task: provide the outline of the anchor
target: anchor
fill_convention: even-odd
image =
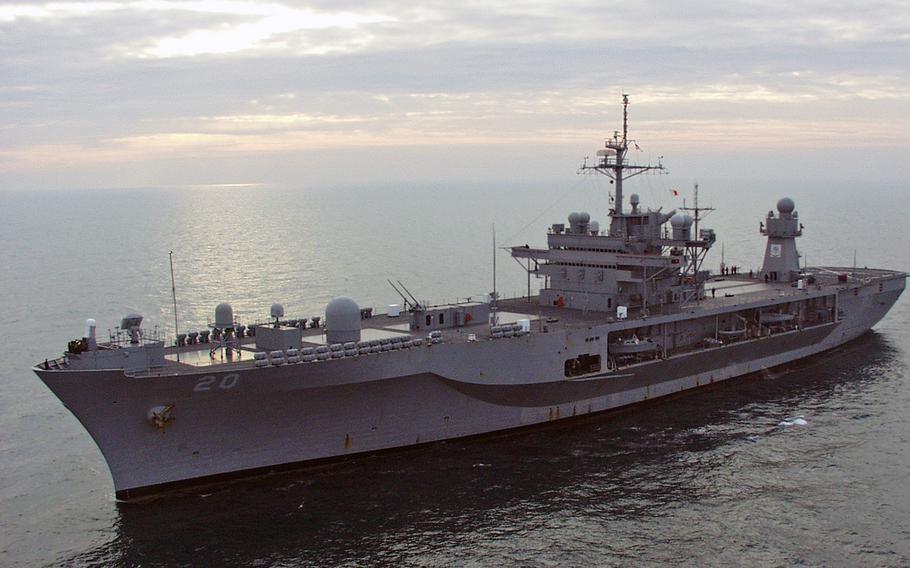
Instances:
[[[164,433],[169,423],[175,419],[171,414],[175,404],[169,404],[167,405],[156,406],[150,409],[147,416],[148,420],[152,423],[159,432]]]

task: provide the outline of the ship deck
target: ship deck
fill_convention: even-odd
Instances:
[[[655,306],[649,310],[631,306],[622,327],[629,327],[646,320],[653,324],[658,317],[683,314],[687,317],[695,317],[736,306],[815,294],[832,293],[839,289],[866,285],[876,280],[907,277],[903,272],[865,268],[815,267],[806,270],[815,276],[815,282],[799,290],[794,284],[767,282],[754,276],[742,275],[715,276],[705,284],[705,298],[694,300],[670,310],[660,310],[663,306]],[[539,305],[538,296],[499,299],[495,312],[498,324],[515,323],[523,318],[531,321],[531,333],[586,328],[607,323],[619,322],[614,312],[598,312]],[[255,338],[247,336],[241,341],[240,354],[229,357],[213,343],[197,344],[180,347],[166,347],[166,366],[137,374],[145,376],[169,375],[199,372],[200,368],[252,368],[254,364],[253,355],[256,351]],[[369,341],[399,335],[424,336],[426,331],[410,331],[408,311],[397,317],[381,314],[362,320],[361,339]],[[472,325],[441,330],[443,343],[464,342],[489,339],[492,334],[488,322],[479,322]],[[323,328],[302,330],[302,347],[316,347],[328,344]]]
[[[822,267],[812,267],[805,270],[816,278],[814,284],[806,284],[805,289],[798,289],[795,283],[783,282],[767,282],[754,275],[743,274],[715,276],[705,283],[705,298],[694,300],[668,310],[663,306],[653,306],[647,310],[640,307],[629,307],[626,321],[630,322],[663,315],[711,313],[719,309],[790,297],[798,297],[807,293],[832,293],[839,289],[866,285],[874,281],[895,278],[906,278],[908,274],[898,271],[864,268]],[[538,306],[538,296],[499,300],[498,308],[509,316],[500,323],[510,323],[512,314],[517,313],[534,320],[541,318],[551,324],[551,329],[561,327],[580,327],[619,321],[613,312],[598,312],[568,309],[554,306]],[[839,276],[843,276],[846,280],[840,281]]]

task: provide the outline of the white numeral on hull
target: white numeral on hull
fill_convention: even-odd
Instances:
[[[240,379],[240,373],[230,373],[222,377],[220,381],[218,381],[218,377],[211,375],[201,377],[197,382],[193,390],[197,392],[209,391],[215,388],[225,390],[234,388],[239,385]]]

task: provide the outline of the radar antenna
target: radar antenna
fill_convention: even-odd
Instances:
[[[586,159],[580,168],[579,173],[597,172],[609,176],[615,185],[614,209],[614,216],[623,216],[623,181],[627,179],[646,172],[655,170],[665,174],[665,169],[659,156],[657,165],[648,164],[644,165],[626,163],[626,156],[630,143],[637,145],[634,140],[628,139],[628,115],[629,95],[623,92],[623,127],[621,137],[619,131],[614,131],[613,137],[605,141],[604,149],[597,151],[598,159],[594,165],[589,165]]]

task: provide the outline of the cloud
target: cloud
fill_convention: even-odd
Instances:
[[[301,54],[323,54],[335,51],[348,51],[361,44],[365,43],[365,39],[349,32],[363,25],[389,21],[390,17],[346,12],[322,13],[301,9],[294,9],[273,5],[265,5],[254,20],[231,25],[221,24],[215,27],[195,30],[187,34],[156,39],[152,46],[134,51],[127,49],[127,54],[142,57],[163,58],[209,54],[223,54],[255,50],[269,50],[280,51],[286,49],[289,44],[284,38],[287,34],[335,29],[344,30],[349,33],[336,35],[336,41],[312,41],[305,45],[298,43],[296,51]]]
[[[122,57],[163,58],[229,54],[239,52],[264,50],[281,51],[289,46],[284,37],[288,34],[335,29],[348,31],[338,42],[315,41],[305,45],[297,40],[295,51],[300,54],[318,54],[347,50],[364,43],[366,39],[350,33],[363,25],[393,21],[391,16],[349,11],[316,11],[277,3],[234,0],[205,1],[137,0],[130,2],[55,2],[0,6],[0,22],[15,23],[20,20],[54,23],[115,15],[124,19],[144,19],[154,16],[176,19],[191,17],[198,23],[190,30],[159,34],[148,30],[147,35],[109,46],[112,53]],[[207,18],[203,21],[197,18],[201,15]]]
[[[317,1],[303,7],[297,2],[130,0],[119,2],[88,1],[18,2],[0,5],[0,71],[6,80],[0,90],[0,174],[103,163],[112,166],[141,163],[174,174],[171,156],[194,156],[198,164],[180,164],[188,176],[207,154],[251,162],[277,153],[290,160],[311,151],[426,146],[443,155],[447,146],[519,145],[529,149],[528,159],[541,161],[545,145],[592,146],[615,126],[620,91],[632,92],[633,132],[648,145],[684,149],[687,144],[732,151],[803,145],[840,151],[858,145],[871,149],[907,148],[910,86],[904,63],[910,59],[910,15],[895,2],[879,2],[858,10],[849,2],[646,2],[428,2],[424,3]]]
[[[611,3],[591,2],[490,1],[481,3],[424,2],[418,6],[402,2],[378,2],[365,9],[361,3],[317,2],[304,9],[295,3],[246,0],[179,1],[175,0],[134,0],[122,2],[75,1],[67,2],[19,2],[0,6],[0,23],[16,23],[24,20],[48,23],[103,18],[113,14],[122,21],[166,18],[176,29],[171,30],[151,28],[125,41],[112,42],[109,49],[123,57],[164,58],[245,52],[266,52],[301,55],[339,52],[394,51],[457,43],[503,45],[601,43],[605,51],[660,46],[694,49],[779,45],[815,47],[848,44],[875,44],[890,40],[906,41],[910,19],[900,2],[877,2],[858,11],[851,2],[730,2],[719,6],[712,2],[615,2]],[[314,37],[323,41],[305,41],[313,30],[341,30],[333,42],[318,34]],[[195,22],[191,29],[183,30],[183,21]]]

